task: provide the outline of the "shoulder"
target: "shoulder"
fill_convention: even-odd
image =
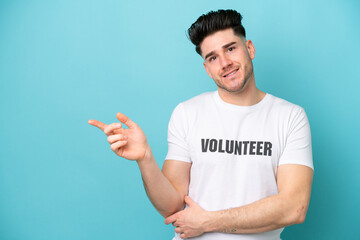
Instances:
[[[275,95],[268,94],[270,99],[270,105],[272,110],[274,110],[279,113],[288,114],[294,114],[305,113],[305,111],[302,107],[298,105],[281,98],[274,96]]]
[[[182,104],[185,106],[194,106],[205,104],[212,100],[215,93],[216,92],[206,92],[201,94],[200,94],[189,99],[181,103]]]
[[[175,110],[180,109],[188,111],[192,111],[198,109],[200,109],[209,104],[211,104],[214,99],[214,96],[215,92],[207,92],[200,94],[191,98],[180,103],[176,106]]]
[[[185,117],[190,114],[190,115],[202,109],[207,105],[211,104],[211,101],[213,101],[214,97],[213,97],[215,92],[207,92],[200,94],[189,99],[179,103],[175,108],[172,113],[172,117],[178,117],[180,116]]]
[[[296,104],[290,102],[281,98],[270,95],[271,99],[271,101],[269,101],[271,105],[270,109],[269,109],[271,113],[283,126],[287,126],[287,128],[290,132],[290,130],[295,128],[301,126],[309,125],[309,121],[306,113],[304,109],[304,108]]]

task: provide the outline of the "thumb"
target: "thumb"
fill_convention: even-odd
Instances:
[[[186,204],[190,207],[197,205],[196,202],[193,201],[189,196],[185,196],[185,198],[184,199]]]
[[[134,122],[129,118],[125,115],[119,112],[119,113],[116,114],[117,119],[121,122],[125,124],[125,125],[131,129],[136,127],[137,126],[135,122]]]

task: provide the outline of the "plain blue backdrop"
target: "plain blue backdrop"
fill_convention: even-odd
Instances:
[[[360,49],[360,3],[354,0],[304,1],[235,1],[189,1],[146,1],[86,0],[42,1],[0,0],[0,240],[20,240],[171,239],[174,227],[164,225],[163,219],[153,208],[145,193],[136,163],[119,158],[111,151],[103,133],[87,124],[88,119],[96,119],[109,123],[116,121],[115,114],[120,111],[128,115],[144,129],[160,167],[167,152],[167,125],[173,109],[180,102],[205,91],[214,91],[216,87],[203,69],[202,60],[195,52],[185,33],[188,27],[202,14],[211,10],[232,8],[242,13],[248,38],[252,40],[256,48],[254,64],[256,81],[260,89],[304,107],[311,123],[315,172],[310,206],[305,224],[288,227],[282,234],[282,238],[299,240],[308,239],[360,239],[359,227],[360,199],[359,124],[360,120],[358,92],[360,85],[359,63]]]

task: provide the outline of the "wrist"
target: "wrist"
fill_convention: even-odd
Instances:
[[[217,226],[216,217],[216,212],[212,211],[207,211],[204,225],[204,232],[215,232],[216,230],[216,224]]]
[[[148,162],[152,160],[153,156],[152,151],[148,143],[145,149],[144,155],[135,161],[139,164],[140,163]]]

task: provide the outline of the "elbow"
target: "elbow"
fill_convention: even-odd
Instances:
[[[290,222],[289,225],[300,224],[304,223],[305,221],[307,211],[307,207],[305,205],[301,205],[297,207],[293,213],[293,217],[292,217]]]
[[[174,214],[179,211],[178,209],[174,208],[175,209],[162,210],[158,210],[159,213],[165,218],[166,218]]]
[[[296,220],[295,218],[292,224],[292,225],[297,224],[301,224],[305,222],[305,217],[307,216],[303,215],[300,215],[296,217]]]
[[[296,224],[301,224],[305,222],[306,216],[306,210],[303,212],[299,213],[297,219]]]
[[[165,219],[171,216],[180,211],[182,210],[176,210],[174,211],[168,211],[164,212],[166,211],[160,212],[159,210],[159,212]]]
[[[183,202],[182,204],[173,205],[172,208],[165,210],[158,210],[161,215],[165,218],[166,218],[184,209],[185,206]]]
[[[176,213],[177,211],[168,210],[168,211],[163,210],[163,211],[158,210],[159,213],[165,218],[166,218]]]
[[[282,213],[282,217],[280,218],[279,219],[278,225],[282,227],[290,226],[291,225],[300,224],[304,223],[306,216],[308,205],[306,202],[301,202],[296,203],[290,202],[289,204],[284,206]]]
[[[282,200],[283,203],[282,208],[282,219],[280,224],[278,224],[284,227],[297,224],[301,224],[305,222],[305,220],[309,204],[309,199],[301,196],[300,197],[296,195],[283,195],[285,196]]]

